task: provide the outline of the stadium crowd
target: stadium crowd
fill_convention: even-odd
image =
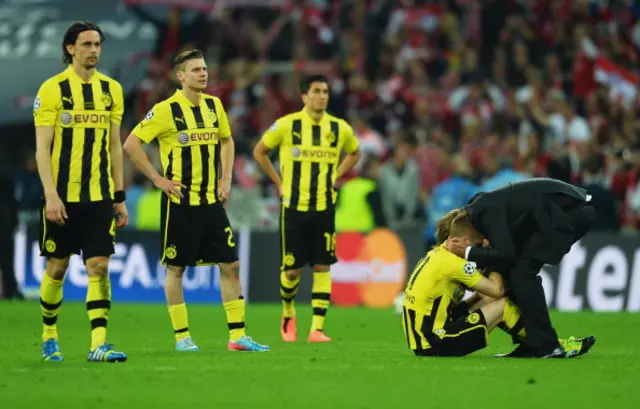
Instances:
[[[236,143],[234,189],[227,206],[232,225],[277,229],[278,196],[251,158],[253,146],[277,117],[300,109],[299,78],[308,73],[323,73],[331,79],[330,113],[347,119],[359,137],[364,157],[349,177],[370,177],[378,182],[384,218],[378,222],[394,228],[424,220],[427,241],[433,240],[433,223],[450,209],[462,205],[477,189],[487,189],[532,176],[547,176],[582,185],[592,193],[599,217],[593,230],[635,232],[640,225],[640,120],[640,100],[637,95],[640,40],[640,6],[629,0],[343,0],[293,0],[283,8],[263,7],[258,0],[211,11],[161,9],[167,16],[161,20],[143,0],[125,0],[126,9],[158,27],[158,40],[153,50],[149,50],[147,75],[127,97],[124,137],[155,103],[171,95],[175,82],[168,62],[180,51],[194,46],[206,52],[210,71],[210,93],[219,96],[227,110]],[[160,192],[128,165],[128,202],[133,228],[159,230],[159,211],[138,209],[155,209]],[[37,174],[31,162],[18,184],[18,199],[23,210],[36,209]]]

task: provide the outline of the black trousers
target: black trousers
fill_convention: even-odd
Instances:
[[[11,298],[18,294],[18,287],[15,275],[14,264],[14,228],[13,223],[9,223],[7,218],[0,217],[0,275],[2,279],[2,292],[4,297]]]
[[[520,309],[526,332],[526,344],[535,349],[544,352],[549,352],[559,346],[557,334],[551,323],[541,279],[539,273],[544,264],[542,261],[529,258],[520,259],[510,268],[506,278],[506,284],[509,289],[508,296]],[[595,210],[590,203],[580,203],[564,209],[574,230],[572,234],[574,243],[581,239],[589,230],[595,218]]]

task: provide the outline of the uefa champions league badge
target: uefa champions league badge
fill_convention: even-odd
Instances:
[[[41,104],[41,101],[39,97],[37,97],[34,99],[33,106],[33,110],[36,111],[38,110]]]
[[[154,114],[153,110],[150,110],[146,115],[144,119],[147,121],[151,120],[153,118]]]
[[[178,137],[179,142],[183,144],[184,144],[188,143],[189,139],[189,135],[185,133],[180,133]]]
[[[464,267],[463,267],[465,274],[470,275],[472,275],[473,274],[475,270],[475,266],[473,264],[469,263],[465,263]]]

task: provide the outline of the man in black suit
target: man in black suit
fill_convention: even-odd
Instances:
[[[464,209],[472,224],[491,243],[491,248],[477,247],[464,247],[459,242],[454,250],[459,255],[477,264],[479,268],[499,266],[499,270],[505,273],[505,286],[510,290],[508,296],[519,306],[527,335],[527,341],[514,350],[509,356],[516,357],[568,357],[559,343],[557,334],[551,323],[539,272],[544,264],[558,264],[574,243],[584,236],[589,230],[595,217],[595,208],[590,204],[591,197],[585,190],[557,180],[541,178],[509,184],[505,187],[475,195]],[[580,354],[585,352],[595,343],[595,338],[589,337],[581,340]]]

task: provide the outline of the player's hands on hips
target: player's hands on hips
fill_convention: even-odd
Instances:
[[[231,187],[231,178],[224,178],[219,180],[219,186],[217,194],[218,194],[218,198],[222,201],[226,200],[230,195]]]
[[[58,192],[54,192],[46,197],[46,214],[47,220],[57,223],[59,225],[64,225],[66,220],[68,218],[64,204],[57,193]]]
[[[116,219],[116,227],[121,228],[127,226],[129,220],[128,211],[124,202],[120,203],[114,203],[114,212]]]
[[[452,238],[448,239],[448,250],[452,253],[462,258],[465,258],[465,255],[467,244],[462,238],[456,237],[458,238]]]
[[[186,188],[186,186],[181,183],[182,182],[169,180],[161,176],[154,179],[154,183],[157,188],[160,189],[169,197],[173,195],[179,198],[183,197],[181,190],[181,188]]]

